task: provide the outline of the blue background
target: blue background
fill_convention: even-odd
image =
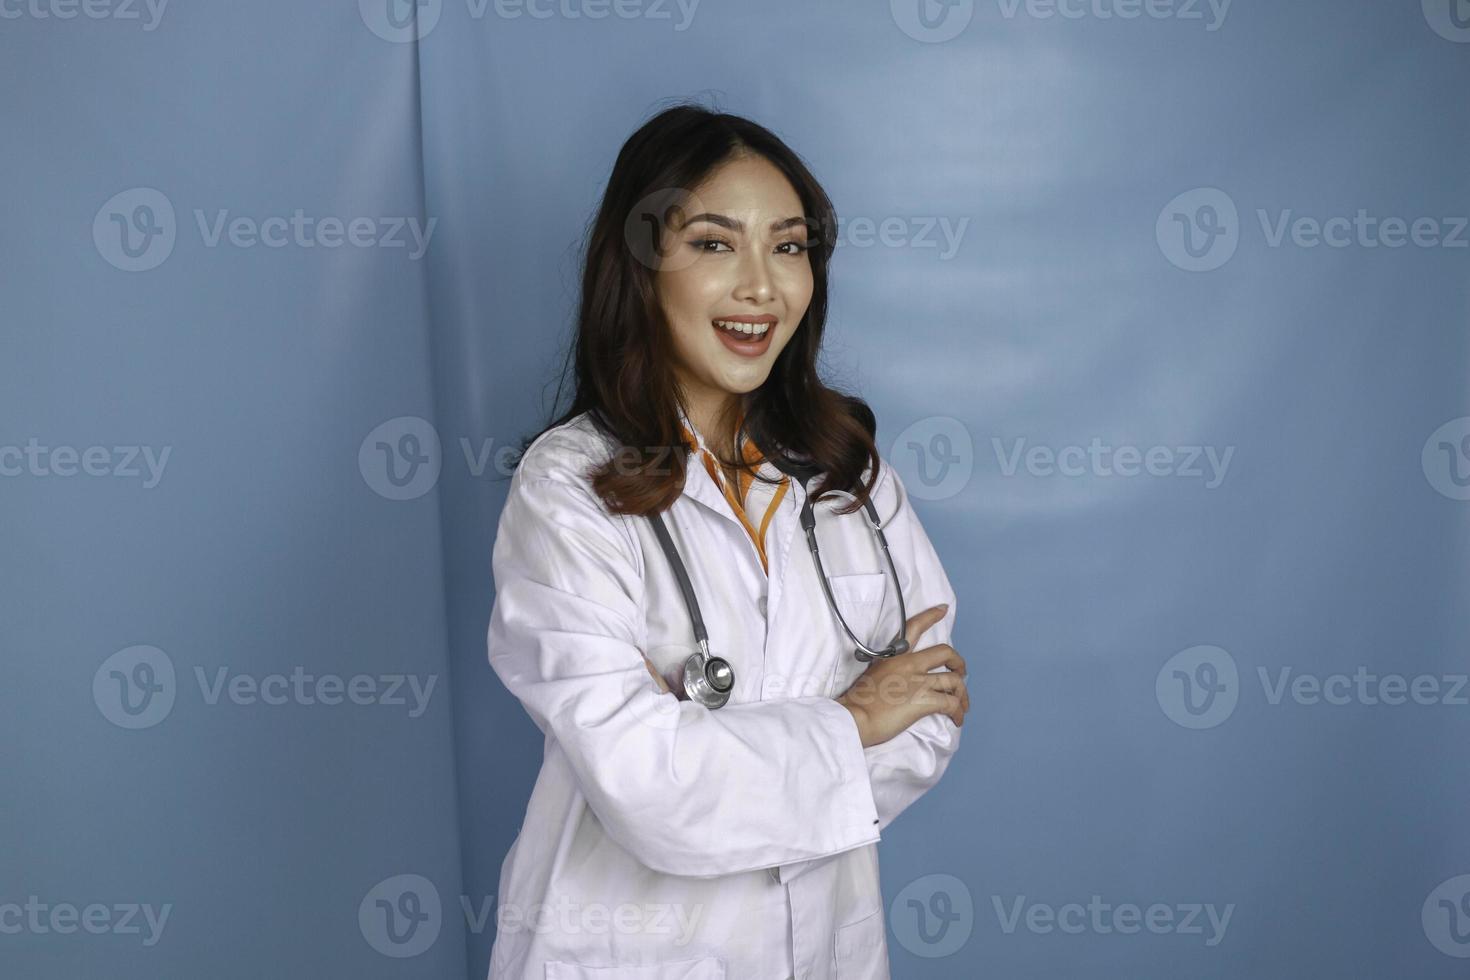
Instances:
[[[540,763],[541,737],[485,664],[490,549],[508,473],[497,454],[545,419],[575,306],[579,240],[623,139],[672,97],[695,97],[767,124],[808,160],[842,216],[825,365],[829,378],[866,396],[960,597],[955,644],[970,662],[972,709],[946,779],[885,833],[881,853],[895,977],[1460,977],[1470,956],[1470,707],[1445,697],[1470,667],[1470,351],[1470,178],[1464,94],[1470,81],[1470,5],[1461,0],[1300,0],[1294,3],[930,3],[761,2],[560,6],[428,1],[404,30],[402,0],[169,4],[154,23],[147,7],[98,6],[99,18],[37,2],[0,6],[0,172],[0,657],[0,975],[20,977],[483,977],[489,957],[497,876]],[[296,213],[367,221],[360,245],[208,235],[222,214],[259,224]],[[362,704],[297,694],[264,704],[249,685],[296,671],[360,686]],[[1116,918],[1066,918],[1092,902],[1168,906],[1172,927],[1120,934]],[[1440,696],[1384,705],[1376,684],[1387,674],[1434,678]],[[1334,247],[1291,222],[1359,214],[1375,224]],[[98,934],[54,929],[52,908],[105,906]],[[170,907],[160,939],[128,930],[126,906]],[[1356,672],[1378,678],[1327,704],[1309,684]],[[1231,911],[1226,928],[1177,929],[1193,903]],[[1419,243],[1385,244],[1382,219],[1425,220]],[[422,255],[402,226],[435,221]],[[141,448],[170,454],[152,486]],[[434,686],[417,712],[409,681]],[[35,922],[4,909],[42,903]]]

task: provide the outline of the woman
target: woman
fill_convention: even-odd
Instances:
[[[574,355],[576,391],[571,409],[523,446],[492,552],[497,593],[488,634],[490,664],[546,736],[543,763],[520,834],[503,863],[490,978],[630,978],[634,980],[862,980],[889,976],[876,845],[886,824],[939,779],[955,749],[968,704],[964,660],[949,646],[955,594],[891,467],[877,455],[872,414],[861,400],[834,392],[816,377],[836,219],[827,196],[797,156],[772,133],[746,119],[681,104],[652,118],[627,141],[617,159],[588,242]],[[686,569],[713,655],[734,670],[723,705],[685,676],[695,622],[656,520]],[[820,502],[814,532],[834,603],[856,639],[879,649],[902,633],[909,652],[863,663],[825,596],[798,517],[809,494]],[[922,610],[905,622],[862,502],[871,498],[882,521],[907,610]]]

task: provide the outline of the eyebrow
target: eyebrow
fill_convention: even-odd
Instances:
[[[680,225],[680,230],[693,223],[702,221],[721,226],[740,233],[745,232],[745,226],[742,221],[720,214],[706,212],[693,216]],[[815,231],[815,222],[804,216],[798,216],[772,222],[768,229],[773,232],[778,232],[790,227],[801,225],[806,227],[810,231]]]

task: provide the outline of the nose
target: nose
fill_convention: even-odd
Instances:
[[[743,249],[739,269],[739,279],[734,298],[764,303],[769,301],[773,294],[771,269],[768,264],[770,257],[757,247]]]

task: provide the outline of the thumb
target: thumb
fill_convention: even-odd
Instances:
[[[906,621],[905,630],[905,638],[911,651],[917,648],[919,637],[930,628],[941,621],[948,612],[948,604],[940,604],[924,610],[911,617]]]

